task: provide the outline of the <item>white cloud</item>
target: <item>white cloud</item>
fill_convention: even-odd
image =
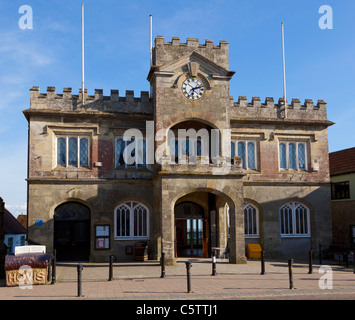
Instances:
[[[5,206],[8,211],[14,216],[16,217],[21,214],[27,214],[27,204],[6,204],[5,202]]]

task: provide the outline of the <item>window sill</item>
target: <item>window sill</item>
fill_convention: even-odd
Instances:
[[[79,172],[77,171],[87,172],[92,170],[92,168],[84,167],[72,167],[70,166],[66,167],[60,166],[58,166],[54,168],[53,167],[52,171],[64,171]]]
[[[261,172],[260,170],[254,169],[246,169],[242,168],[242,172],[248,174],[260,174]]]
[[[114,240],[120,241],[124,240],[123,241],[127,240],[125,241],[148,241],[149,239],[149,237],[114,237]]]
[[[303,170],[287,169],[279,169],[279,173],[284,174],[290,173],[294,174],[298,174],[296,173],[301,174],[308,173],[311,171],[307,170]]]
[[[308,234],[306,235],[281,235],[281,238],[309,238],[312,236]]]
[[[130,167],[118,166],[120,167],[115,167],[114,170],[123,171],[134,172],[132,171],[136,172],[138,171],[142,172],[146,172],[150,170],[146,167]]]

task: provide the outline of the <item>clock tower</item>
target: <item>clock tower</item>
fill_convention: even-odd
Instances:
[[[226,233],[221,232],[221,226],[217,233],[218,217],[224,216],[220,212],[228,206],[232,231],[239,227],[241,232],[231,235],[230,260],[233,263],[245,261],[243,222],[242,175],[236,163],[231,166],[230,133],[230,110],[233,105],[233,100],[229,94],[229,82],[235,72],[229,71],[228,54],[228,43],[222,40],[217,46],[210,40],[206,40],[205,44],[199,44],[198,39],[188,38],[186,43],[181,43],[179,38],[173,38],[171,42],[166,42],[162,36],[158,36],[153,47],[153,64],[147,77],[152,87],[152,92],[155,133],[162,132],[163,139],[156,139],[155,145],[156,155],[158,150],[165,150],[161,158],[155,160],[161,165],[155,178],[155,196],[159,213],[162,238],[156,249],[165,253],[166,259],[173,263],[178,255],[178,230],[186,228],[181,221],[189,218],[182,213],[183,218],[176,213],[177,204],[188,202],[197,203],[203,199],[204,214],[201,219],[194,218],[189,220],[200,220],[204,234],[202,248],[204,257],[209,257],[214,247],[222,246],[223,239],[227,239]],[[196,133],[194,140],[189,136],[185,142],[180,139],[180,132]],[[204,144],[200,142],[202,133],[206,133],[208,141]],[[225,166],[229,167],[226,172],[221,171]],[[173,140],[168,136],[173,133]],[[236,194],[241,195],[236,200]]]

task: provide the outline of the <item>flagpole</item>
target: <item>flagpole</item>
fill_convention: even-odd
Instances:
[[[153,45],[152,32],[152,15],[150,15],[150,67],[152,67],[153,63],[152,49]],[[150,95],[151,99],[153,95],[153,89],[151,84],[150,86]]]
[[[84,97],[85,84],[84,81],[84,4],[82,4],[82,104],[83,106],[85,102]]]
[[[153,43],[152,38],[152,15],[150,15],[150,65],[151,67],[153,62],[152,55],[152,41]]]
[[[284,42],[284,22],[281,22],[282,28],[282,46],[283,64],[283,80],[284,98],[284,118],[287,118],[287,109],[286,92],[286,85],[285,68],[285,59]]]

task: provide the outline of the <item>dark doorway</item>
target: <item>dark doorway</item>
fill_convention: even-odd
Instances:
[[[90,248],[90,209],[86,206],[80,203],[74,202],[69,202],[56,207],[54,215],[54,249],[56,249],[56,256],[58,261],[85,261],[89,260]]]
[[[183,202],[175,206],[175,253],[176,257],[205,257],[207,253],[206,223],[204,216],[204,211],[202,207],[195,203],[191,202]]]

